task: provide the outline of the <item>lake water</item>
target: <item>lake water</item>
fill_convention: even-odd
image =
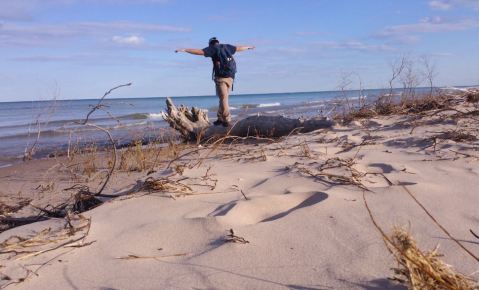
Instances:
[[[0,102],[0,166],[5,166],[22,157],[25,149],[37,140],[37,131],[41,132],[36,148],[39,153],[64,148],[71,142],[85,143],[106,140],[105,134],[95,128],[77,125],[99,100],[66,100],[23,102]],[[386,91],[376,89],[371,90],[339,92],[335,91],[289,93],[231,95],[229,102],[233,119],[256,114],[276,114],[291,117],[309,117],[321,114],[327,114],[328,106],[332,100],[347,97],[354,101],[361,95],[371,99]],[[88,121],[111,131],[115,139],[120,143],[146,137],[157,138],[169,125],[162,120],[160,112],[166,108],[164,96],[155,98],[139,98],[105,99],[102,108],[91,115]],[[218,98],[214,96],[192,96],[172,98],[176,105],[183,104],[208,109],[209,116],[211,121],[215,121],[218,102]]]

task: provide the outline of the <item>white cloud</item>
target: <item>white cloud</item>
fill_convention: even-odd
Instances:
[[[120,45],[133,46],[138,46],[144,43],[145,42],[144,38],[141,37],[136,35],[132,35],[128,36],[113,36],[111,40],[115,43]]]
[[[450,10],[450,9],[462,6],[478,10],[479,8],[479,1],[477,0],[430,0],[428,3],[431,8],[441,10]]]
[[[434,1],[429,1],[429,6],[434,9],[443,10],[449,10],[452,6],[452,4],[448,2],[450,1],[432,0]]]
[[[417,23],[392,26],[385,28],[377,34],[378,37],[392,39],[407,43],[419,40],[419,34],[435,33],[446,32],[461,31],[479,27],[479,21],[474,19],[468,19],[452,22],[454,21],[447,21],[440,17],[427,17],[422,19]]]

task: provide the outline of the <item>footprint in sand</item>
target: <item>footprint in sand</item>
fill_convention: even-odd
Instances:
[[[247,200],[236,201],[219,206],[207,216],[214,216],[219,222],[231,225],[244,225],[255,224],[263,222],[271,222],[282,218],[298,210],[312,206],[326,199],[329,196],[323,192],[305,192],[301,193],[292,193],[280,195],[269,195],[257,196]]]

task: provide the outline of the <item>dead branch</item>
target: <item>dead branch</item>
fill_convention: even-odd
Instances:
[[[34,142],[30,148],[28,150],[28,145],[26,146],[23,158],[23,161],[31,160],[35,152],[36,146],[37,146],[40,139],[41,133],[41,126],[40,117],[41,117],[43,113],[39,113],[36,117],[37,135],[37,136]],[[48,108],[47,114],[48,114],[50,118],[52,113],[53,114],[55,110],[56,97],[54,97],[53,100],[53,105],[49,107]],[[48,124],[48,119],[45,123],[45,125]],[[28,134],[30,134],[30,127],[29,130]]]
[[[246,244],[250,242],[242,237],[235,235],[235,234],[232,228],[231,230],[230,228],[229,233],[225,238],[225,242],[235,243]]]
[[[97,110],[103,107],[102,103],[106,96],[107,96],[113,91],[117,89],[122,87],[131,86],[132,84],[133,83],[128,83],[126,84],[120,85],[113,88],[112,88],[106,92],[105,93],[100,99],[98,103],[94,106],[92,108],[87,114],[87,115],[84,121],[79,124],[85,125],[88,121],[91,114],[92,114]]]
[[[401,58],[390,65],[392,74],[390,79],[389,82],[389,97],[391,98],[393,94],[393,89],[395,80],[401,75],[405,67],[408,60],[407,56],[402,56]]]
[[[36,146],[40,138],[41,132],[41,126],[39,121],[38,118],[36,122],[37,128],[37,136],[34,142],[30,148],[29,149],[25,148],[24,156],[23,157],[23,161],[31,160],[34,154]]]
[[[113,161],[109,172],[108,173],[106,178],[98,192],[93,195],[100,195],[106,186],[110,179],[115,169],[117,160],[117,151],[115,142],[110,132],[106,129],[97,125],[89,123],[85,123],[84,125],[90,126],[98,129],[105,133],[108,137],[112,146],[113,152]]]

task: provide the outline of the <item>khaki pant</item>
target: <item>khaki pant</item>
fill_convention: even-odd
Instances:
[[[231,88],[233,83],[233,79],[231,78],[222,78],[219,77],[215,78],[216,89],[216,93],[219,98],[219,106],[217,115],[218,119],[219,120],[225,122],[230,122],[231,120],[231,116],[229,110],[228,97],[229,99],[229,92]]]

